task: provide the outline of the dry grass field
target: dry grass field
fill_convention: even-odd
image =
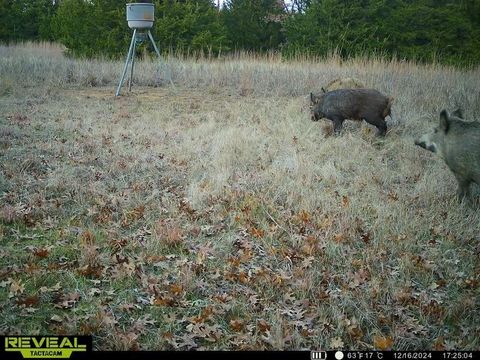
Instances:
[[[0,334],[93,334],[95,349],[112,350],[395,349],[480,350],[480,209],[455,199],[456,180],[445,164],[436,155],[414,146],[414,139],[437,124],[440,110],[464,107],[467,120],[480,119],[480,69],[466,70],[377,59],[359,59],[343,62],[335,56],[323,61],[284,61],[277,55],[258,57],[247,55],[219,59],[170,57],[160,64],[150,59],[138,60],[132,92],[113,97],[123,62],[75,60],[64,58],[60,47],[50,44],[0,47]],[[355,77],[395,99],[387,137],[378,140],[369,124],[346,121],[341,137],[332,136],[331,122],[311,122],[306,97],[336,77]],[[480,187],[473,185],[473,196],[480,198]]]

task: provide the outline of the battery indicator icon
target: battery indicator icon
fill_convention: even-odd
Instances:
[[[327,353],[324,351],[311,351],[311,360],[323,360],[327,358]]]

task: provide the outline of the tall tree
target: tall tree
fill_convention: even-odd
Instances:
[[[344,57],[375,52],[392,56],[423,61],[437,60],[448,63],[466,64],[479,62],[480,49],[479,42],[480,27],[475,22],[475,16],[469,15],[467,8],[474,8],[477,2],[445,0],[316,0],[302,13],[297,13],[285,23],[287,43],[284,49],[285,53],[306,52],[318,55],[325,55],[335,49]]]
[[[119,4],[119,0],[62,0],[56,15],[54,23],[57,37],[69,50],[71,54],[90,57],[100,55],[115,57],[124,55],[132,33],[128,27],[125,15],[125,3]],[[225,31],[218,13],[211,0],[155,0],[155,20],[152,32],[161,49],[169,48],[182,51],[189,49],[211,51],[229,50]]]
[[[166,47],[175,50],[184,51],[189,49],[215,52],[229,50],[229,43],[226,34],[226,30],[221,20],[218,10],[211,0],[154,0],[156,8],[155,33],[155,37],[164,48]]]
[[[0,23],[0,41],[6,42],[28,40],[53,40],[50,27],[52,18],[56,10],[56,5],[50,0],[17,0],[15,1],[0,1],[0,17],[2,20]]]
[[[282,30],[282,21],[285,14],[284,10],[283,1],[271,0],[226,0],[223,13],[225,25],[228,30],[228,37],[233,45],[236,49],[255,50],[263,51],[271,49],[278,49],[284,40],[284,36]]]
[[[97,55],[114,56],[127,46],[128,42],[128,28],[125,19],[125,14],[124,3],[119,6],[118,1],[110,0],[62,0],[54,19],[53,24],[56,38],[67,47],[69,53],[78,56],[85,56],[89,57]]]

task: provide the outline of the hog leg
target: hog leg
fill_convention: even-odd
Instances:
[[[387,125],[385,121],[385,119],[380,116],[377,116],[373,117],[365,118],[366,122],[377,127],[377,136],[385,137],[387,130]]]
[[[463,200],[463,198],[468,197],[470,194],[470,180],[464,178],[459,176],[456,176],[456,177],[458,184],[457,197],[458,195],[459,200]]]
[[[345,120],[340,117],[333,117],[332,119],[334,127],[334,131],[335,135],[339,135],[342,129],[343,125],[343,121]]]

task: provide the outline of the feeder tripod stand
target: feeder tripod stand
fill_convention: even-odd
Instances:
[[[159,58],[161,59],[160,53],[156,45],[150,30],[147,30],[147,32],[137,33],[137,29],[135,27],[132,37],[127,57],[121,78],[115,96],[119,96],[121,88],[124,82],[126,73],[127,71],[128,65],[131,61],[129,88],[128,90],[131,91],[133,75],[134,63],[136,43],[142,43],[146,38],[148,36]]]

